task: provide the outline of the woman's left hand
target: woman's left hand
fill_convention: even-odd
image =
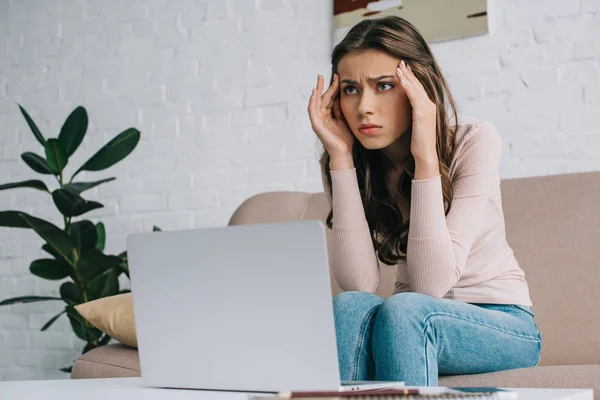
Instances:
[[[437,149],[436,145],[437,137],[436,127],[437,123],[437,109],[436,104],[431,101],[422,84],[414,74],[408,65],[403,61],[401,61],[396,71],[398,77],[412,106],[412,133],[410,149],[416,163],[433,163],[437,164],[438,160]]]

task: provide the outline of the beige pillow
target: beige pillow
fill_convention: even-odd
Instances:
[[[75,306],[80,315],[98,329],[121,343],[132,347],[137,348],[137,339],[133,309],[132,297],[131,293],[126,293],[94,300]]]

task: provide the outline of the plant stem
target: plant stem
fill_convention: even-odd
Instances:
[[[79,260],[75,261],[75,268],[74,268],[77,279],[75,283],[78,285],[80,290],[83,297],[83,302],[86,303],[88,302],[88,298],[86,290],[86,286],[84,280],[79,275],[77,265],[78,267],[78,261]]]
[[[76,280],[75,278],[75,283],[81,291],[83,297],[84,303],[88,302],[88,298],[85,285],[84,279],[79,275],[78,268],[78,263],[80,258],[76,251],[74,251],[74,269]],[[63,216],[65,227],[65,231],[69,236],[69,230],[71,223],[72,217]],[[59,175],[60,188],[63,189],[63,176],[62,171]],[[84,326],[89,327],[88,321],[84,321]]]
[[[67,217],[63,215],[63,218],[65,226],[65,231],[68,235],[70,223],[70,216],[67,220]],[[62,170],[59,175],[59,179],[60,189],[63,189],[63,175]]]

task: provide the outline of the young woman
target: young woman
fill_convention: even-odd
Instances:
[[[501,152],[501,139],[491,123],[472,118],[459,118],[454,100],[427,43],[411,24],[399,17],[385,17],[362,21],[351,29],[332,53],[332,82],[323,94],[324,79],[320,74],[307,107],[312,127],[324,147],[321,163],[325,190],[331,209],[326,221],[333,234],[333,248],[330,258],[337,283],[345,291],[333,298],[341,378],[349,380],[403,380],[408,385],[437,386],[439,375],[471,374],[534,366],[539,363],[541,343],[524,274],[506,241],[498,168]],[[394,294],[385,300],[375,295],[380,283],[379,261],[398,268]]]

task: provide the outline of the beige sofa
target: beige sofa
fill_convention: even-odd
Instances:
[[[600,172],[582,173],[506,180],[502,180],[502,193],[508,239],[526,274],[530,287],[536,320],[543,337],[541,362],[538,367],[475,375],[441,377],[440,386],[477,386],[594,388],[596,399],[600,399]],[[328,212],[324,193],[284,192],[269,192],[250,197],[236,210],[230,220],[230,225],[310,219],[325,219]],[[74,365],[71,378],[90,378],[136,376],[140,374],[137,350],[120,345],[109,345],[81,355]],[[379,294],[388,297],[393,288],[394,276],[390,268],[382,268],[383,278]],[[332,292],[336,294],[340,291],[332,277]]]

